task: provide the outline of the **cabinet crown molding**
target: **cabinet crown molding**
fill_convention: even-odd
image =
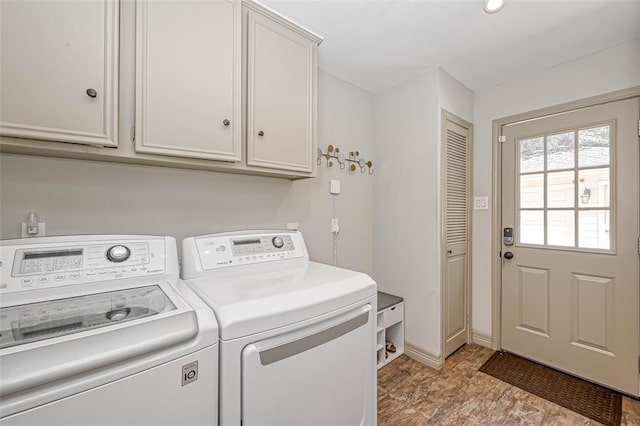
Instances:
[[[322,44],[323,37],[304,27],[294,22],[272,9],[254,0],[242,0],[243,5],[254,11],[262,14],[276,21],[291,30],[313,41],[318,45]]]

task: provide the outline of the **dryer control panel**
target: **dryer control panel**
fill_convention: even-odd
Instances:
[[[66,242],[56,243],[57,236],[51,238],[55,241],[47,242],[47,238],[37,239],[40,243],[23,240],[18,243],[14,240],[11,244],[0,246],[0,294],[36,289],[88,283],[92,282],[160,274],[165,272],[165,246],[163,238],[152,238],[145,240],[114,239],[107,241]]]
[[[198,253],[204,270],[269,262],[288,259],[305,258],[306,252],[303,239],[298,232],[274,231],[274,232],[250,234],[246,233],[234,235],[226,234],[209,235],[195,238]]]

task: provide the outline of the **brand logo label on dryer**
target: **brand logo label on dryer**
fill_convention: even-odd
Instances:
[[[190,383],[195,382],[198,378],[198,361],[195,361],[188,364],[182,366],[182,387]]]

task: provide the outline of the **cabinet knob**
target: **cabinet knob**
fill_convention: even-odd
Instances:
[[[260,130],[258,133],[258,136],[262,136],[260,137],[264,136],[264,131]]]
[[[90,88],[86,90],[86,94],[90,97],[92,98],[96,98],[97,96],[97,91],[94,89]]]
[[[230,125],[230,120],[226,119],[223,120],[223,124],[226,128],[227,127]]]

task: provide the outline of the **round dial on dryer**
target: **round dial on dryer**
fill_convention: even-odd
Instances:
[[[283,247],[284,246],[284,242],[283,238],[282,238],[278,236],[272,238],[272,243],[274,246],[274,247],[278,248],[278,249]]]
[[[118,263],[126,261],[130,257],[131,253],[129,248],[125,246],[121,245],[115,245],[108,249],[106,253],[106,258],[112,262]]]

